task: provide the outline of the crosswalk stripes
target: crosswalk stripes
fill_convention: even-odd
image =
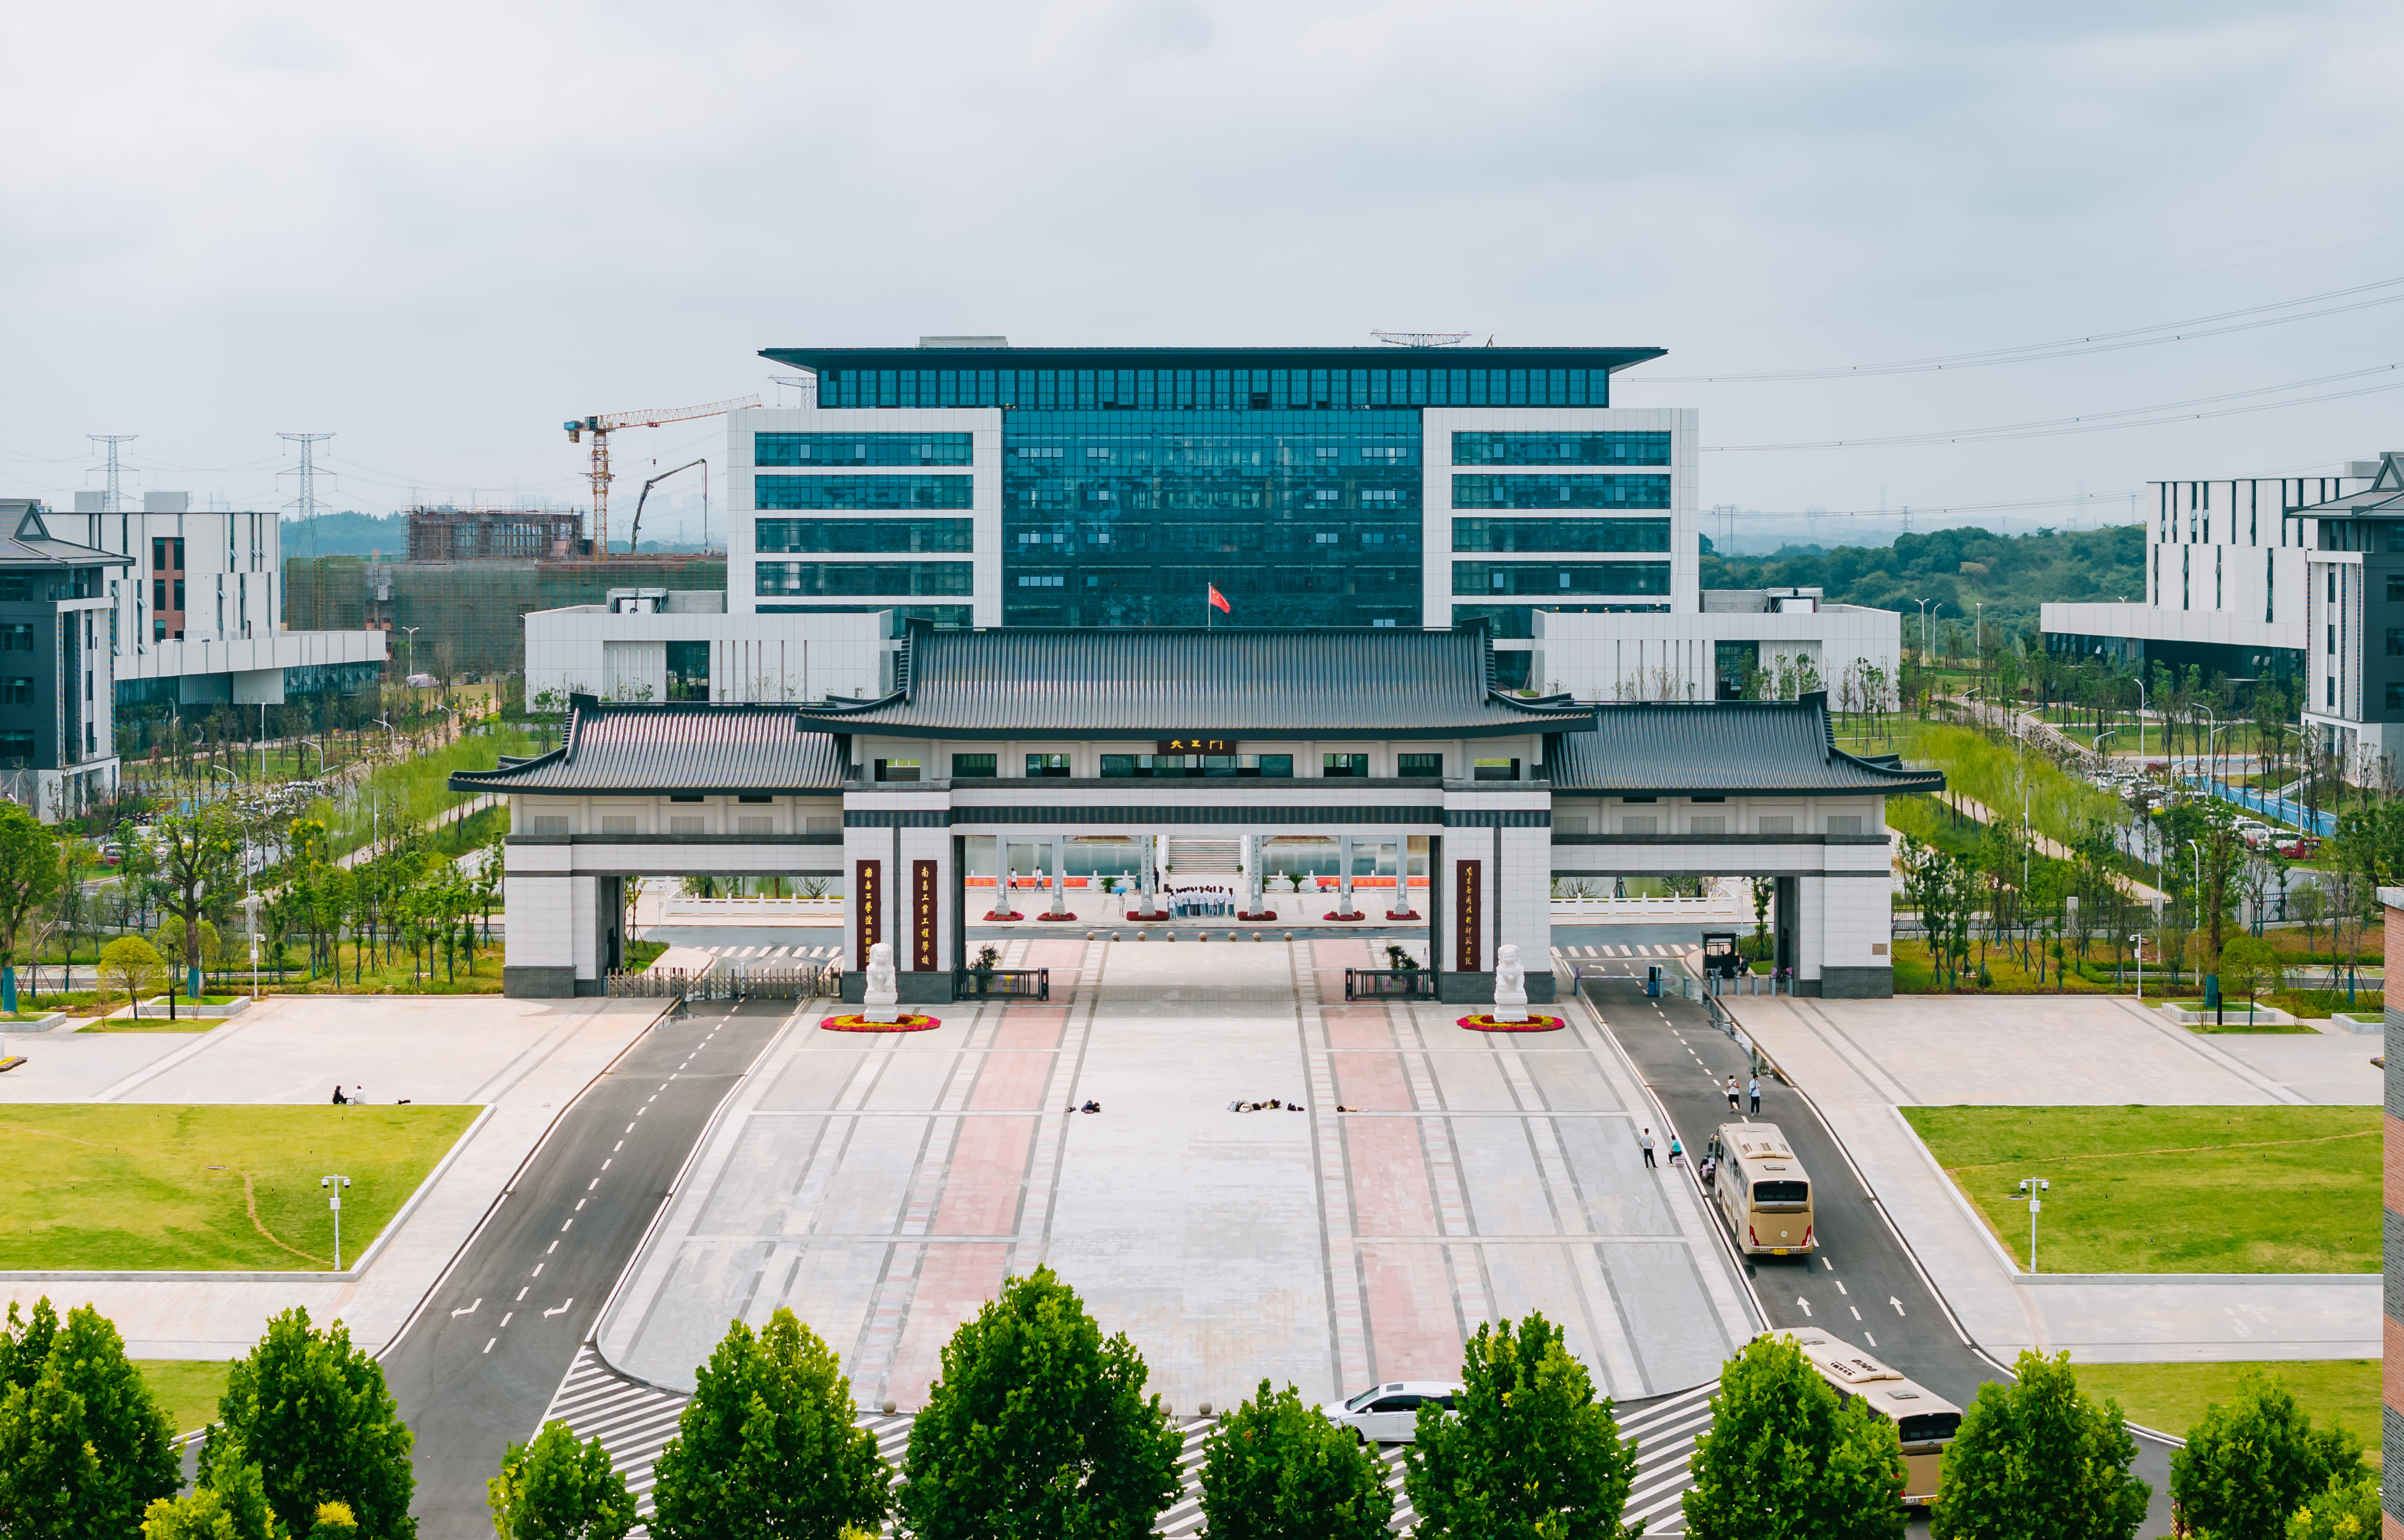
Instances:
[[[641,1506],[648,1513],[658,1455],[676,1432],[678,1417],[690,1398],[626,1378],[608,1367],[589,1342],[582,1345],[543,1418],[566,1422],[579,1441],[597,1436]],[[1660,1533],[1682,1527],[1679,1499],[1692,1483],[1688,1466],[1696,1438],[1709,1424],[1712,1382],[1617,1410],[1621,1436],[1638,1440],[1637,1470],[1625,1516],[1628,1520],[1643,1519],[1648,1533]],[[1207,1437],[1216,1424],[1210,1420],[1179,1420],[1183,1444],[1180,1458],[1181,1494],[1156,1519],[1156,1533],[1169,1540],[1193,1540],[1204,1533],[1199,1484]],[[880,1457],[898,1471],[913,1421],[909,1415],[862,1417],[859,1424],[874,1434]],[[1404,1489],[1405,1447],[1386,1446],[1377,1450],[1395,1501],[1395,1533],[1407,1534],[1418,1518]]]

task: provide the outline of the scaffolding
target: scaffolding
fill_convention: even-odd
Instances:
[[[580,514],[503,509],[471,509],[414,507],[408,510],[408,560],[412,562],[444,562],[497,559],[564,560],[590,554]]]
[[[373,562],[363,557],[288,558],[285,565],[287,624],[328,630],[384,629],[394,631],[392,658],[410,672],[487,677],[524,672],[525,615],[533,611],[607,603],[611,589],[642,588],[685,591],[720,591],[726,587],[726,558],[722,553],[618,555],[607,562],[494,560],[439,562]]]

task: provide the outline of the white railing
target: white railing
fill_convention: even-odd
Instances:
[[[670,895],[662,899],[661,911],[664,915],[714,916],[722,918],[820,915],[841,915],[845,901],[841,895],[815,898],[741,895],[727,897],[703,897],[686,895]]]

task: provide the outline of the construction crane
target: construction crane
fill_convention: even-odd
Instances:
[[[590,479],[593,487],[594,520],[594,548],[597,557],[606,558],[608,553],[607,504],[608,485],[613,478],[608,465],[608,436],[616,430],[634,426],[655,427],[665,423],[724,414],[728,411],[761,406],[760,396],[750,395],[685,408],[590,416],[563,423],[572,444],[580,442],[584,435],[592,435]]]
[[[1459,346],[1475,334],[1468,332],[1392,332],[1374,329],[1371,335],[1383,343],[1408,348],[1432,348]]]
[[[632,556],[637,549],[641,516],[649,493],[661,482],[684,470],[701,466],[703,473],[703,548],[707,549],[708,499],[708,479],[707,462],[706,458],[697,458],[647,479],[643,484],[638,499],[629,540],[628,553]]]

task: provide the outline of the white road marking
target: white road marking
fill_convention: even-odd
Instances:
[[[514,1302],[523,1302],[530,1285],[525,1287],[522,1287],[521,1292]]]
[[[1796,1300],[1797,1305],[1810,1318],[1813,1313],[1811,1308],[1807,1299],[1799,1296]]]
[[[543,1312],[546,1318],[566,1312],[573,1304],[572,1297],[564,1301],[562,1305],[554,1310],[548,1310]]]
[[[1849,1310],[1851,1310],[1854,1319],[1858,1321],[1862,1320],[1861,1314],[1857,1308],[1849,1306]]]
[[[1890,1303],[1899,1316],[1904,1316],[1906,1312],[1898,1298],[1890,1296]]]
[[[1850,1292],[1841,1281],[1837,1281],[1837,1286],[1841,1296]]]
[[[572,1225],[572,1218],[562,1225],[563,1232],[569,1228]]]
[[[513,1311],[505,1314],[500,1324],[500,1327],[505,1329],[510,1319],[513,1314]]]
[[[473,1304],[464,1309],[452,1311],[451,1314],[454,1318],[474,1313],[481,1302],[481,1296]]]
[[[538,1278],[545,1264],[538,1263],[537,1267],[529,1276]]]
[[[497,1341],[497,1337],[490,1339],[482,1351],[485,1354],[489,1354],[493,1347]]]
[[[1866,1329],[1864,1333],[1864,1336],[1868,1345],[1875,1348],[1879,1345],[1876,1342],[1874,1335]]]

